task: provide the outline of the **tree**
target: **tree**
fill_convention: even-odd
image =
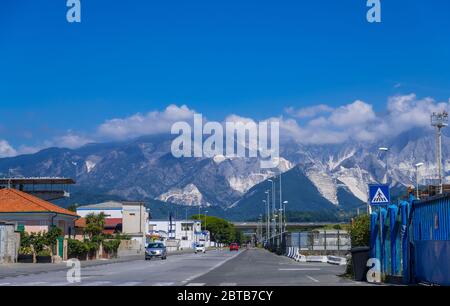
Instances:
[[[195,215],[190,218],[193,219],[201,220],[203,224],[202,226],[205,227],[206,222],[206,228],[210,233],[211,237],[211,241],[219,243],[230,244],[228,243],[236,242],[240,243],[244,240],[243,235],[240,231],[237,231],[233,224],[224,219],[212,216],[199,215]]]
[[[79,205],[77,204],[72,204],[67,208],[69,211],[76,212],[77,209]]]
[[[99,213],[100,214],[91,213],[86,216],[86,227],[84,230],[84,234],[88,236],[91,241],[101,241],[103,229],[104,229],[106,216],[103,212]]]

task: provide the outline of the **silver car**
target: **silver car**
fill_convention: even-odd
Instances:
[[[155,242],[157,243],[149,243],[147,247],[146,246],[145,256],[145,260],[150,260],[155,257],[159,257],[163,260],[167,259],[167,251],[166,247],[163,243],[159,242]]]

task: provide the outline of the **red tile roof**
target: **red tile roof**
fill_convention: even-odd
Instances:
[[[35,212],[35,213],[42,212],[46,212],[64,214],[73,216],[78,217],[76,213],[60,207],[47,201],[41,199],[32,195],[26,193],[15,189],[0,189],[0,213],[17,213],[24,212],[28,213]]]
[[[75,222],[75,227],[81,228],[85,228],[86,226],[86,218],[82,217],[78,219]]]
[[[105,227],[116,227],[117,225],[122,223],[122,218],[106,218],[105,221]]]

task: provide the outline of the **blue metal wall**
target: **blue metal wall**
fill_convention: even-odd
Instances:
[[[450,195],[436,197],[423,201],[414,201],[412,206],[411,221],[411,240],[412,246],[414,281],[423,282],[445,285],[450,285]]]
[[[380,208],[371,215],[371,257],[380,259],[381,271],[384,276],[402,277],[405,283],[414,282],[424,282],[445,285],[450,285],[450,195],[446,195],[427,199],[423,201],[417,201],[412,195],[409,201],[403,201],[396,205]]]

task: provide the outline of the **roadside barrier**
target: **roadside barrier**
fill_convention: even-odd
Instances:
[[[347,263],[347,259],[342,257],[334,256],[307,256],[303,255],[300,253],[300,249],[297,247],[288,247],[285,256],[286,256],[298,262],[319,262],[332,264],[337,265],[346,265]]]
[[[329,264],[340,265],[346,265],[347,263],[347,259],[342,257],[333,256],[329,256],[327,257],[327,261]]]
[[[328,260],[327,256],[306,256],[306,261],[309,262],[318,262],[327,263],[328,261]]]

